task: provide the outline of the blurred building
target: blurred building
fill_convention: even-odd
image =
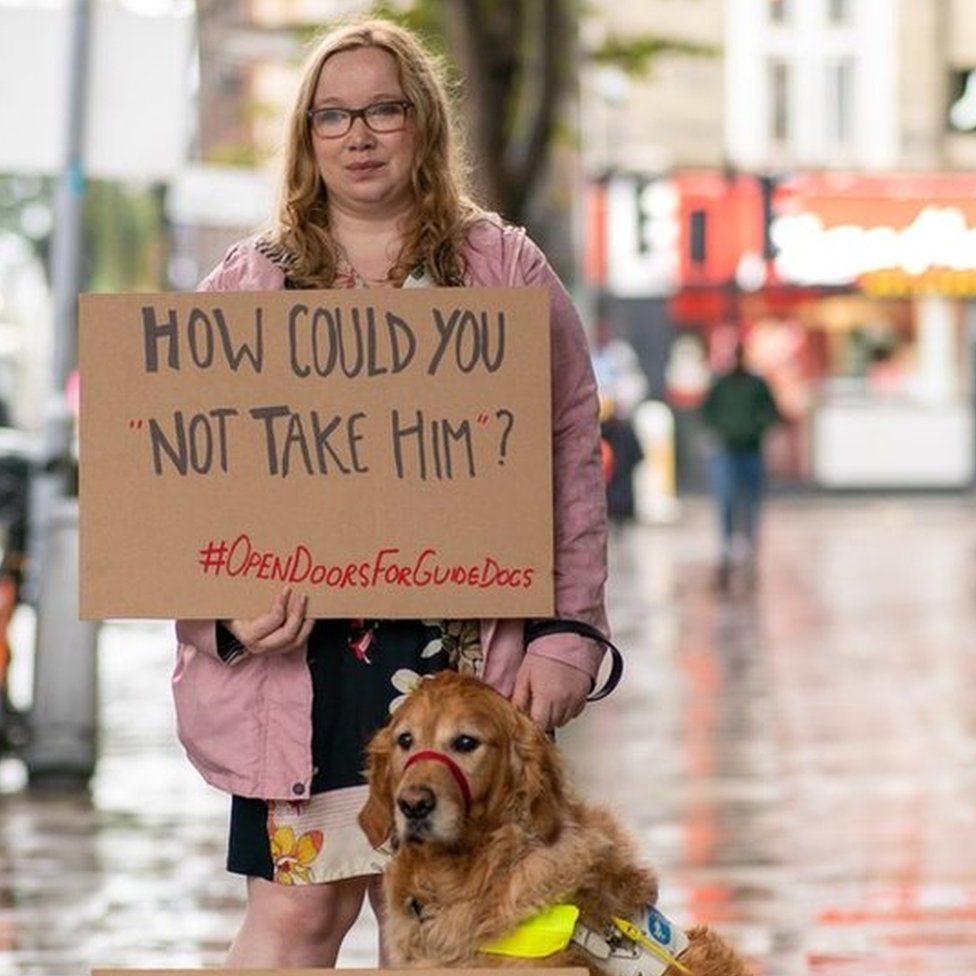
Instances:
[[[677,168],[721,165],[724,158],[723,123],[723,0],[644,0],[636,5],[600,0],[589,4],[580,32],[584,50],[590,55],[581,69],[583,117],[583,163],[590,174],[615,171],[653,174]],[[676,45],[689,44],[701,52],[696,55],[670,51],[649,55],[644,65],[629,71],[618,62],[605,57],[608,52],[629,44],[639,53],[642,40],[666,39]]]
[[[15,426],[32,432],[40,430],[48,413],[58,357],[70,316],[58,315],[59,299],[52,292],[54,255],[64,255],[55,239],[72,222],[64,217],[55,188],[65,165],[72,119],[81,135],[76,164],[71,171],[71,200],[87,197],[89,231],[83,263],[85,277],[94,278],[96,244],[110,237],[122,247],[137,238],[131,221],[91,219],[108,198],[99,193],[108,183],[133,187],[134,194],[173,178],[186,159],[190,106],[187,78],[195,61],[193,7],[187,0],[159,0],[151,4],[105,0],[90,4],[85,50],[88,69],[84,86],[72,76],[73,18],[70,0],[5,0],[0,3],[0,249],[0,401],[10,407],[6,418]]]
[[[259,230],[270,217],[274,201],[273,164],[281,145],[285,109],[294,93],[307,40],[328,21],[369,8],[368,0],[216,0],[197,3],[199,56],[198,115],[193,163],[169,186],[167,210],[174,235],[169,277],[174,288],[191,289],[217,261],[231,242]]]
[[[642,15],[618,13],[619,25],[714,45],[722,52],[712,59],[663,53],[647,79],[629,77],[604,97],[599,76],[586,78],[597,147],[586,154],[591,184],[587,266],[590,283],[604,294],[617,328],[639,349],[656,393],[674,405],[679,419],[679,470],[686,485],[697,482],[703,451],[694,413],[712,370],[720,366],[737,333],[745,336],[754,364],[767,373],[792,421],[773,444],[773,465],[783,480],[833,487],[970,487],[974,474],[974,407],[972,381],[976,327],[976,176],[968,172],[976,160],[976,0],[661,0],[642,5]]]

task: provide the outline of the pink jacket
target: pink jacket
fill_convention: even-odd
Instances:
[[[596,387],[583,329],[568,295],[542,253],[523,231],[486,218],[471,228],[466,253],[470,286],[547,285],[551,295],[551,334],[556,616],[584,621],[608,632],[603,598],[606,573],[606,533],[605,500],[600,461]],[[178,648],[173,683],[179,737],[193,763],[208,782],[220,789],[249,797],[291,799],[307,797],[312,777],[311,736],[311,681],[303,650],[283,655],[248,656],[231,667],[218,657],[213,620],[179,620],[176,625]],[[234,244],[218,267],[203,282],[200,290],[223,291],[272,290],[283,287],[283,270],[256,249],[252,240]],[[510,696],[518,668],[526,652],[522,620],[482,620],[481,639],[485,660],[484,680]],[[527,652],[564,661],[595,678],[604,650],[593,642],[570,634],[556,634],[534,640]]]

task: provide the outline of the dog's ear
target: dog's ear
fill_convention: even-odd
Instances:
[[[369,765],[368,770],[369,793],[367,801],[358,816],[358,821],[371,845],[375,848],[379,847],[389,836],[393,828],[393,788],[391,776],[392,735],[388,727],[382,729],[373,736],[368,748]]]
[[[559,757],[552,742],[530,718],[518,712],[513,745],[519,776],[515,791],[521,816],[527,821],[533,833],[547,844],[553,842],[561,830],[565,800],[564,779]]]

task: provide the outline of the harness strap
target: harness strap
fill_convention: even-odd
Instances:
[[[571,941],[600,962],[605,962],[610,959],[613,954],[613,949],[607,941],[597,932],[578,922],[575,928]]]
[[[608,976],[662,976],[671,967],[687,976],[694,976],[691,970],[677,958],[689,944],[685,933],[673,925],[654,908],[648,910],[648,933],[629,920],[613,917],[602,934],[579,922],[579,908],[571,904],[556,904],[527,919],[507,935],[479,947],[479,952],[525,959],[545,958],[572,946],[578,947],[595,961],[595,967]]]
[[[612,945],[598,933],[578,922],[571,941],[595,960],[595,965],[608,976],[663,976],[670,966],[687,976],[693,976],[692,971],[673,955],[652,940],[633,942],[629,947]]]
[[[563,950],[569,946],[579,914],[579,907],[569,904],[556,904],[540,912],[521,923],[514,931],[503,937],[483,945],[478,950],[483,953],[519,958],[545,958]]]
[[[637,926],[631,922],[614,916],[611,920],[620,933],[630,940],[655,956],[667,966],[673,966],[687,976],[692,976],[691,970],[682,963],[663,946],[650,937]],[[683,939],[685,948],[687,945],[687,938]]]
[[[437,761],[446,767],[452,775],[463,797],[465,806],[465,812],[469,812],[472,802],[472,795],[466,777],[456,762],[444,753],[433,750],[421,750],[410,757],[404,766],[405,770],[419,761]]]

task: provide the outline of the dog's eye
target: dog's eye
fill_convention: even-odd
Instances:
[[[452,741],[452,746],[456,751],[464,753],[472,752],[480,745],[480,741],[474,737],[466,734],[460,734]]]
[[[401,733],[396,740],[397,744],[401,749],[406,750],[410,749],[413,744],[413,737],[411,733],[406,731]]]

